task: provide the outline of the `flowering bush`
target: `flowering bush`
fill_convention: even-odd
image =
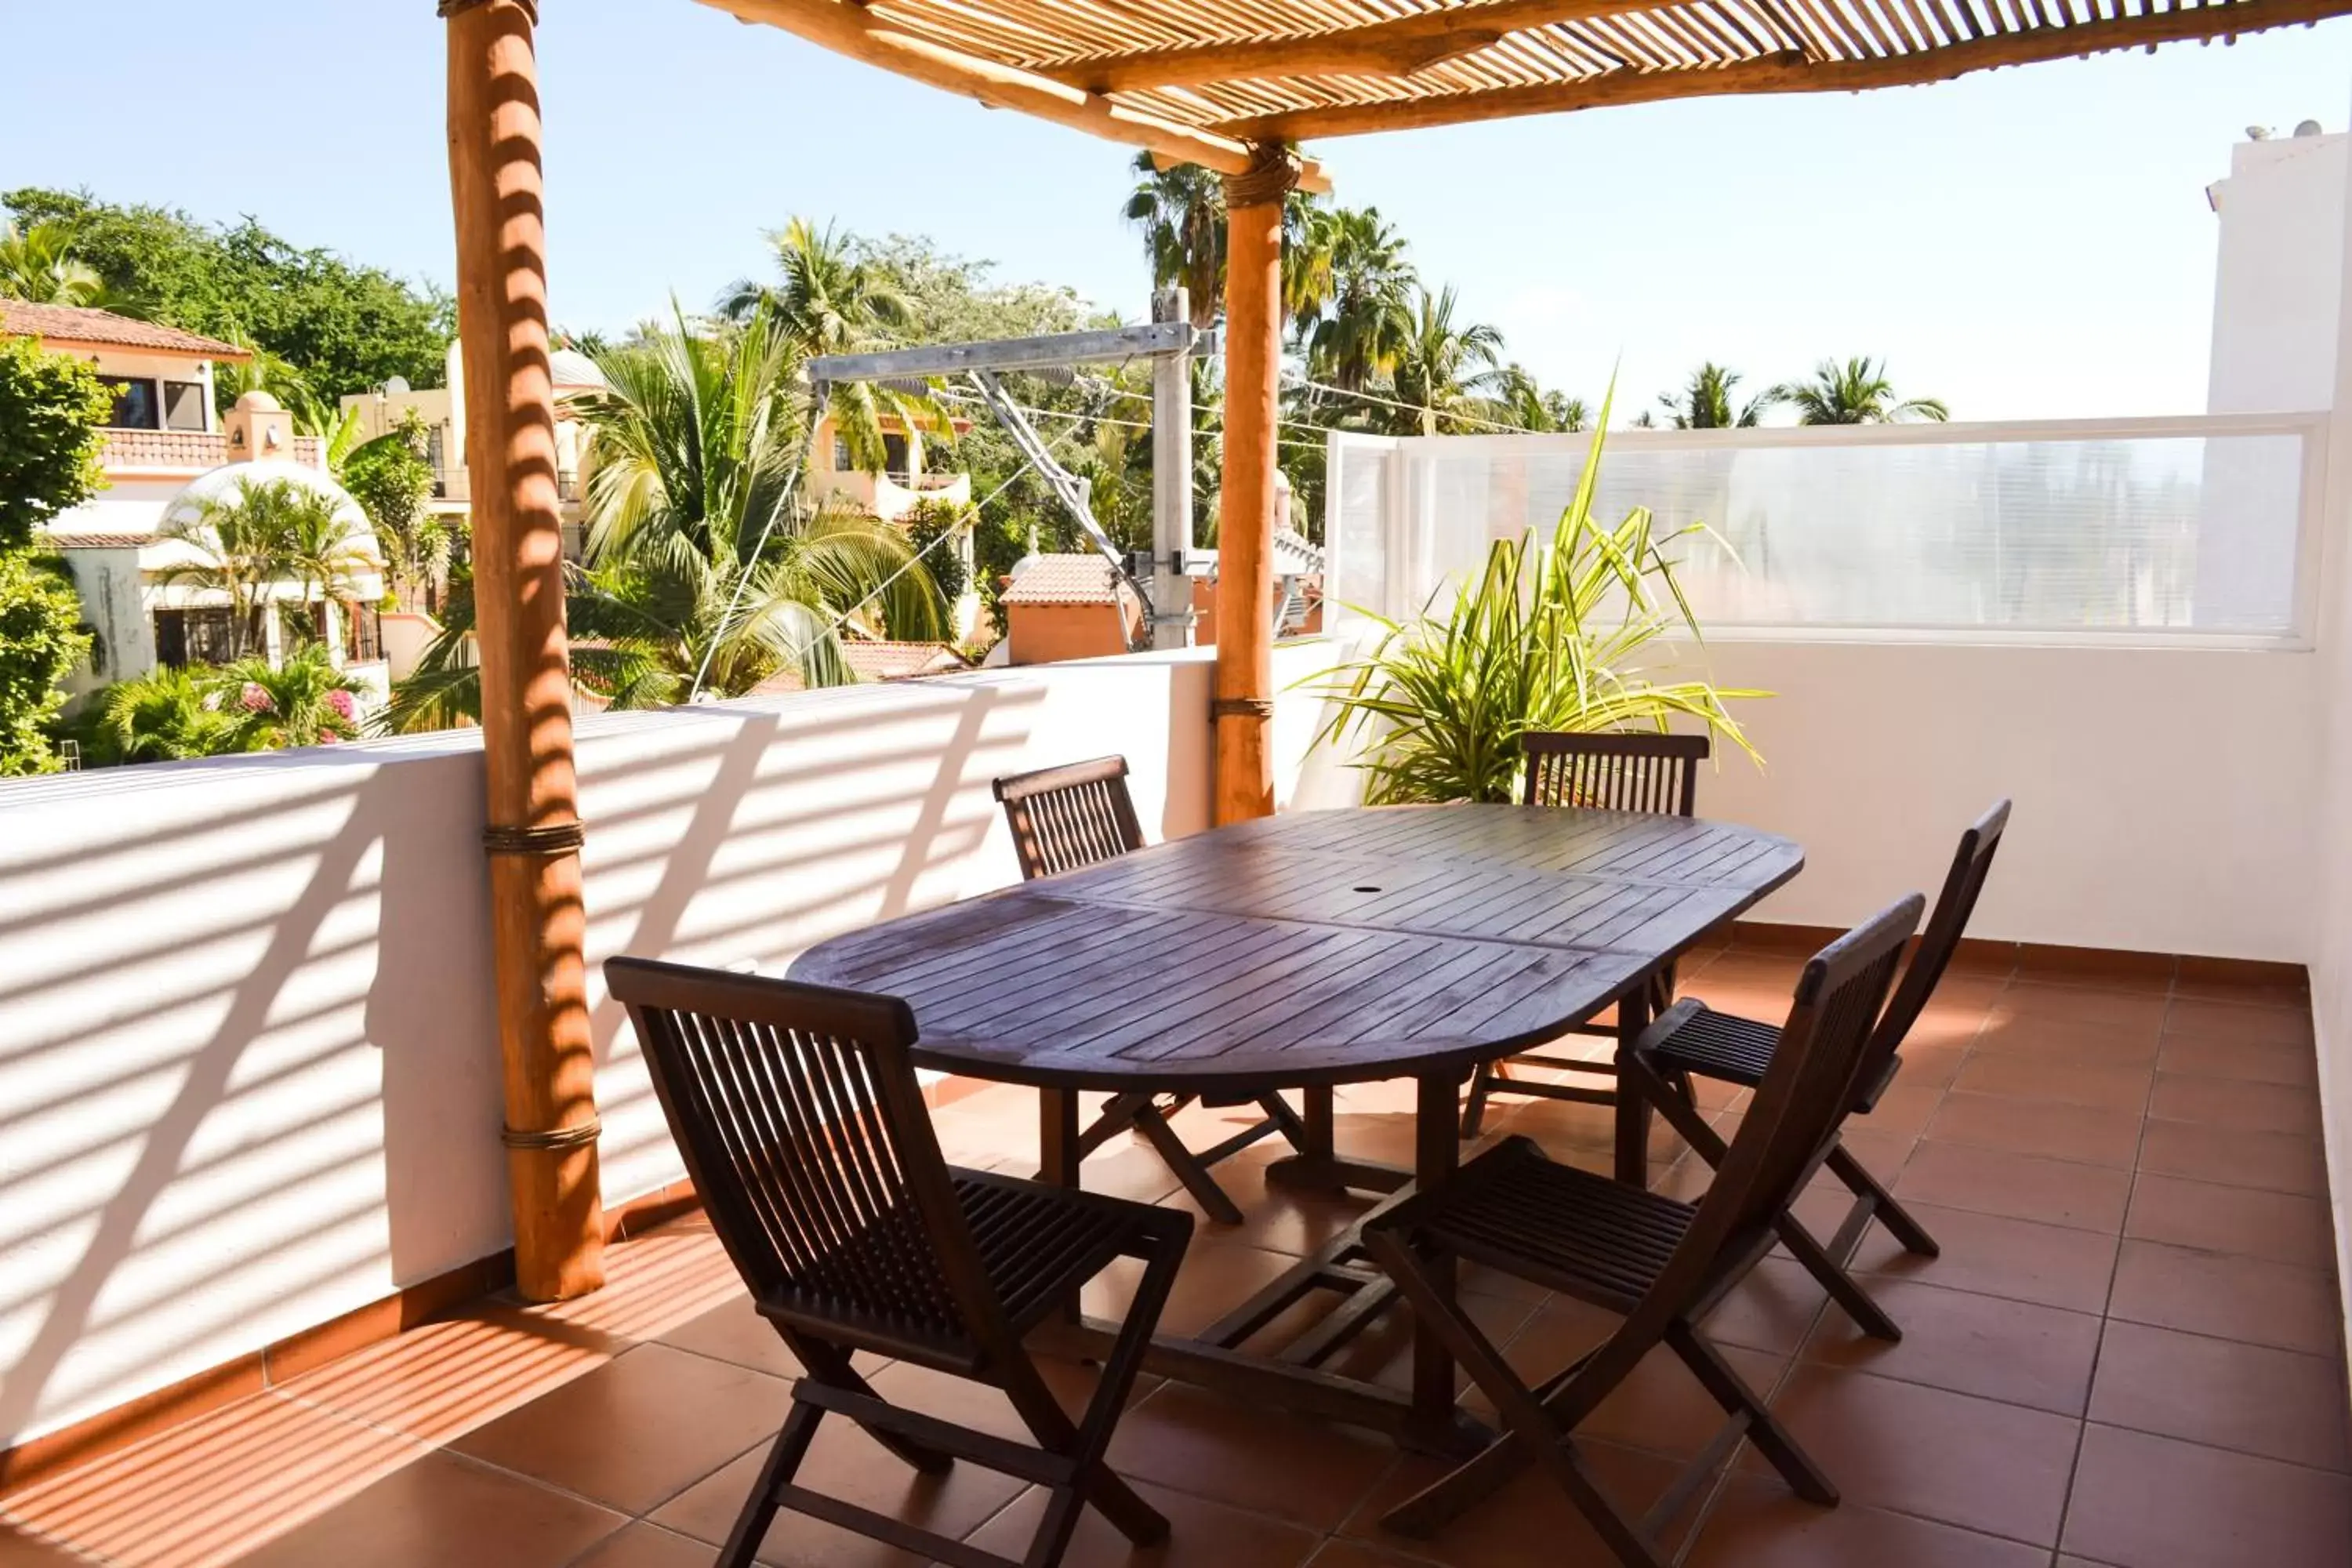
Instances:
[[[356,717],[356,704],[352,694],[348,690],[339,689],[329,691],[325,699],[326,705],[344,721],[353,721]]]
[[[239,699],[240,706],[248,712],[267,713],[275,711],[275,702],[268,691],[257,682],[248,681],[244,684]]]

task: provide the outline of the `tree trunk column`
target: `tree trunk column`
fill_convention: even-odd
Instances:
[[[1297,184],[1300,165],[1293,151],[1280,144],[1258,144],[1249,173],[1227,177],[1226,378],[1218,548],[1217,638],[1213,710],[1215,727],[1214,820],[1221,825],[1270,815],[1275,809],[1270,731],[1272,714],[1272,542],[1276,522],[1282,218],[1286,196]]]
[[[495,977],[502,1050],[508,1157],[520,1290],[530,1300],[557,1300],[603,1285],[596,1114],[583,948],[584,920],[565,624],[555,427],[545,292],[541,126],[533,42],[534,0],[440,0],[448,42],[447,109],[472,519]]]

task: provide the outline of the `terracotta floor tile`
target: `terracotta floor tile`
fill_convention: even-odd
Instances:
[[[1346,1537],[1328,1537],[1309,1563],[1309,1568],[1411,1568],[1432,1560],[1423,1556],[1409,1555],[1402,1551],[1375,1546],[1368,1542]],[[1418,1542],[1408,1543],[1417,1548],[1423,1544]]]
[[[2084,1231],[1908,1202],[1905,1205],[1942,1247],[1942,1257],[1928,1260],[1904,1251],[1881,1227],[1874,1227],[1858,1248],[1853,1266],[1859,1270],[1916,1279],[1931,1284],[2093,1313],[2104,1310],[2116,1258],[2116,1240]]]
[[[15,1527],[0,1525],[0,1568],[87,1568],[99,1561],[49,1542]]]
[[[1827,1302],[1826,1292],[1791,1258],[1773,1257],[1763,1259],[1700,1323],[1706,1335],[1719,1345],[1743,1347],[1783,1358],[1793,1354],[1804,1342]]]
[[[1024,1445],[1034,1445],[1034,1436],[1002,1390],[968,1379],[901,1362],[891,1364],[873,1375],[870,1382],[877,1393],[892,1403],[971,1428],[988,1432]],[[1050,1357],[1038,1357],[1035,1363],[1042,1377],[1066,1412],[1075,1420],[1083,1414],[1097,1385],[1097,1369],[1092,1365]],[[1127,1403],[1130,1407],[1158,1387],[1160,1380],[1147,1373],[1139,1376],[1129,1391]]]
[[[2134,1165],[2141,1139],[2142,1117],[2135,1111],[1957,1091],[1946,1097],[1926,1135],[1937,1141],[2130,1170]]]
[[[2093,1424],[2085,1432],[2064,1534],[2065,1550],[2126,1568],[2251,1568],[2254,1565],[2336,1564],[2352,1561],[2352,1478]]]
[[[265,1392],[84,1466],[19,1489],[0,1502],[0,1518],[48,1542],[126,1568],[192,1568],[243,1561],[246,1553],[341,1507],[384,1479],[425,1458],[430,1451],[405,1438]]]
[[[2318,1096],[2307,1089],[2253,1081],[2158,1071],[2147,1112],[2151,1120],[2184,1121],[2239,1130],[2293,1133],[2315,1138],[2322,1132]]]
[[[1807,1362],[1863,1372],[2079,1417],[2084,1412],[2099,1355],[2101,1320],[2095,1316],[1893,1279],[1876,1279],[1866,1284],[1872,1297],[1902,1328],[1904,1338],[1894,1344],[1864,1335],[1840,1309],[1828,1310],[1801,1353]]]
[[[1922,1045],[1915,1029],[1913,1037],[1907,1039],[1902,1050],[1897,1084],[1948,1088],[1958,1074],[1974,1047],[1970,1040],[1963,1039]]]
[[[1180,1334],[1198,1333],[1297,1263],[1298,1258],[1196,1232],[1160,1321],[1160,1331]],[[1081,1295],[1087,1313],[1114,1319],[1122,1317],[1143,1271],[1140,1262],[1120,1258],[1086,1285]]]
[[[2335,1242],[2332,1210],[2325,1200],[2153,1174],[2142,1174],[2137,1182],[2124,1234],[2129,1237],[2322,1268],[2333,1268]]]
[[[1140,1552],[1092,1506],[1083,1510],[1063,1563],[1069,1568],[1124,1568],[1146,1561],[1155,1568],[1297,1568],[1315,1553],[1323,1538],[1313,1531],[1146,1482],[1136,1489],[1171,1522],[1170,1539],[1160,1547]],[[1034,1487],[967,1539],[971,1545],[1020,1561],[1025,1556],[1044,1512],[1046,1493]]]
[[[1388,1467],[1395,1453],[1391,1444],[1369,1433],[1231,1401],[1202,1390],[1171,1383],[1128,1411],[1113,1439],[1109,1461],[1120,1473],[1328,1532],[1346,1519]]]
[[[436,1451],[394,1472],[331,1510],[237,1561],[239,1568],[410,1568],[428,1563],[437,1568],[559,1568],[628,1522],[625,1518],[559,1491]]]
[[[751,1368],[782,1379],[798,1377],[803,1370],[773,1327],[755,1310],[747,1293],[661,1334],[658,1342]],[[884,1363],[881,1358],[860,1354],[859,1370],[869,1371]]]
[[[1716,1436],[1727,1416],[1671,1349],[1654,1348],[1627,1380],[1611,1394],[1579,1429],[1580,1436],[1680,1459],[1695,1457]],[[1562,1302],[1538,1310],[1507,1349],[1507,1358],[1526,1381],[1538,1382],[1566,1369],[1614,1329],[1620,1319],[1571,1302]],[[1717,1350],[1759,1398],[1769,1396],[1786,1366],[1786,1359],[1730,1344],[1718,1344]],[[1475,1389],[1463,1403],[1491,1422],[1495,1407]]]
[[[2117,1261],[2110,1317],[2328,1357],[2336,1354],[2342,1310],[2331,1273],[2264,1260],[2195,1250],[2149,1241],[2125,1240]]]
[[[2153,1026],[2107,1025],[2093,1021],[2055,1019],[2034,1014],[2010,1014],[1988,1024],[1973,1042],[1975,1050],[1988,1054],[2019,1056],[2085,1065],[2146,1068],[2155,1065],[2160,1047],[2160,1036]]]
[[[730,1300],[743,1289],[740,1278],[703,1216],[698,1213],[670,1222],[605,1251],[606,1288],[570,1301],[543,1305],[523,1305],[509,1299],[509,1310],[531,1320],[637,1340],[651,1339]]]
[[[2137,1168],[2144,1173],[2169,1174],[2219,1184],[2320,1197],[2328,1192],[2325,1149],[2321,1141],[2294,1134],[2242,1131],[2203,1123],[2150,1120],[2147,1123]]]
[[[2335,1470],[2352,1469],[2352,1443],[2347,1443],[2346,1380],[2336,1361],[2116,1321],[2106,1325],[2089,1414],[2095,1421]]]
[[[2313,1016],[2307,1004],[2283,1005],[2250,1005],[2223,1001],[2174,997],[2162,1026],[2167,1035],[2192,1037],[2246,1046],[2310,1046],[2313,1039]]]
[[[1316,1250],[1339,1236],[1370,1207],[1370,1200],[1350,1195],[1332,1196],[1285,1188],[1265,1180],[1265,1166],[1293,1152],[1286,1142],[1272,1139],[1215,1166],[1212,1173],[1244,1214],[1243,1224],[1231,1226],[1211,1220],[1202,1207],[1181,1189],[1158,1201],[1194,1215],[1196,1239],[1210,1236],[1296,1257]]]
[[[2021,979],[2012,984],[1996,1001],[1993,1010],[1997,1015],[2036,1017],[2055,1022],[2080,1023],[2115,1028],[2159,1028],[2166,1015],[2168,1001],[2163,989],[2061,984]]]
[[[1427,1540],[1403,1537],[1381,1526],[1381,1515],[1444,1475],[1448,1467],[1439,1461],[1411,1455],[1395,1463],[1343,1528],[1342,1534],[1451,1568],[1619,1568],[1619,1562],[1558,1487],[1540,1474],[1526,1472]],[[1578,1447],[1602,1489],[1623,1512],[1637,1520],[1674,1480],[1678,1468],[1672,1461],[1601,1443],[1581,1443]],[[1689,1523],[1679,1520],[1666,1531],[1666,1546],[1677,1545]]]
[[[2080,1424],[2073,1419],[1920,1385],[1815,1365],[1803,1365],[1772,1403],[1775,1411],[1851,1502],[1908,1513],[2048,1548],[2056,1543]],[[1740,1462],[1752,1472],[1763,1464],[1752,1451]]]
[[[2229,1003],[2241,1005],[2287,1007],[2309,1010],[2311,1000],[2307,981],[2266,980],[2200,973],[2195,966],[2195,961],[2186,961],[2175,979],[2172,994],[2176,1001],[2190,999]]]
[[[790,1407],[790,1384],[782,1379],[661,1344],[644,1345],[450,1445],[458,1451],[632,1514],[645,1514],[778,1431]]]
[[[2282,1045],[2257,1044],[2213,1037],[2164,1036],[2158,1064],[2163,1071],[2221,1078],[2248,1079],[2316,1090],[2318,1081],[2317,1066],[2314,1047],[2308,1042]]]
[[[1832,1510],[1817,1507],[1765,1480],[1742,1475],[1735,1480],[1704,1524],[1687,1568],[2045,1568],[2046,1550],[1923,1520],[1844,1502]]]
[[[645,1522],[636,1522],[611,1536],[572,1564],[572,1568],[710,1568],[711,1546]]]
[[[602,1366],[629,1347],[631,1342],[594,1329],[491,1305],[466,1317],[428,1324],[287,1384],[284,1394],[431,1443],[447,1442]]]
[[[1893,1189],[1906,1205],[1914,1201],[2110,1234],[2121,1230],[2133,1180],[2126,1173],[2107,1168],[1938,1142],[1924,1139]]]
[[[1897,1134],[1918,1135],[1929,1125],[1946,1093],[1946,1086],[1907,1081],[1900,1078],[1884,1093],[1867,1115],[1850,1118],[1848,1125],[1857,1129],[1869,1128]]]
[[[1954,1091],[2063,1102],[2139,1114],[2144,1111],[2151,1084],[2151,1073],[2147,1068],[2114,1066],[2036,1056],[1981,1053],[1972,1056],[1952,1085]]]
[[[850,1422],[826,1417],[796,1479],[799,1485],[961,1540],[1025,1490],[1024,1484],[972,1464],[958,1464],[943,1477],[924,1477],[885,1450]],[[758,1553],[760,1561],[782,1568],[912,1568],[922,1560],[801,1514],[779,1514]],[[763,1444],[654,1511],[650,1521],[714,1546],[723,1542],[748,1497],[765,1456]]]

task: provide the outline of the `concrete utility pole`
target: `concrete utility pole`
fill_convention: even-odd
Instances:
[[[1153,597],[1150,626],[1152,647],[1162,650],[1188,647],[1193,640],[1192,583],[1182,568],[1182,558],[1192,550],[1192,395],[1189,354],[1173,354],[1153,360],[1153,569],[1149,580]],[[1153,300],[1152,320],[1157,323],[1189,321],[1189,292],[1181,286],[1160,291]]]

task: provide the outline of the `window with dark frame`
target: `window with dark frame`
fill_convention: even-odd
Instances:
[[[856,471],[849,444],[845,437],[837,434],[833,440],[833,467],[835,471],[845,473]]]
[[[906,436],[887,434],[883,437],[885,452],[885,470],[888,478],[903,486],[911,482],[911,471],[909,442]]]
[[[189,609],[165,609],[155,612],[154,622],[158,662],[169,668],[184,668],[192,665],[225,665],[234,661],[232,615],[226,607],[204,607]]]
[[[344,633],[344,652],[347,660],[353,662],[373,662],[383,658],[379,610],[375,605],[359,602],[345,602],[341,606]]]
[[[163,427],[177,431],[204,432],[207,427],[207,395],[203,382],[168,381],[163,383]]]
[[[111,393],[114,400],[108,422],[110,427],[130,429],[155,430],[162,428],[156,381],[150,378],[102,376],[99,378]]]

